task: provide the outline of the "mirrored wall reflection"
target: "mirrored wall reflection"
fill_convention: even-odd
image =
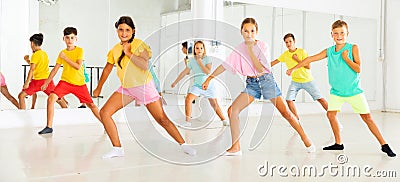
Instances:
[[[271,54],[271,60],[275,60],[287,49],[283,40],[284,35],[288,33],[294,34],[297,48],[302,48],[307,51],[309,55],[314,55],[331,46],[334,45],[331,35],[331,25],[335,20],[342,19],[348,23],[350,33],[348,38],[348,42],[358,44],[362,63],[361,82],[362,88],[366,91],[365,93],[368,100],[375,100],[377,83],[378,49],[378,25],[376,19],[352,17],[290,9],[256,5],[242,4],[241,5],[225,6],[224,11],[224,21],[239,28],[242,20],[246,17],[253,17],[257,20],[259,27],[258,39],[264,41],[269,45]],[[311,71],[315,82],[320,89],[323,96],[327,98],[329,96],[330,86],[328,82],[327,64],[327,60],[325,59],[311,64]],[[273,72],[276,80],[285,97],[291,80],[285,73],[287,69],[285,64],[281,63],[273,67]],[[185,11],[166,14],[162,15],[161,26],[165,28],[169,24],[185,20],[192,15],[190,11]],[[167,61],[174,60],[179,61],[183,64],[182,60],[183,56],[177,46],[175,54],[172,52],[165,56],[164,61],[160,61],[160,78],[165,74],[165,70],[169,70],[170,65]],[[301,91],[295,100],[298,102],[310,102],[313,100],[308,93]],[[221,46],[226,56],[232,51],[230,48]],[[237,91],[241,91],[243,86],[238,84],[233,90]],[[166,88],[166,90],[175,94],[175,90]],[[225,77],[225,82],[230,82],[229,77]],[[241,36],[239,31],[237,36]],[[213,65],[214,68],[219,65]]]

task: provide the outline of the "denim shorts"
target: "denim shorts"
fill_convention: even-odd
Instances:
[[[295,101],[298,93],[301,89],[303,89],[310,94],[314,101],[319,99],[323,98],[323,97],[319,89],[314,83],[313,81],[302,83],[291,81],[291,83],[288,89],[287,93],[286,100],[291,101]]]
[[[263,98],[263,99],[268,100],[282,95],[281,91],[274,79],[274,77],[272,73],[268,73],[270,74],[265,74],[258,77],[254,78],[247,77],[246,82],[246,87],[244,91],[243,92],[248,94],[253,97],[257,99],[260,99],[262,94]]]

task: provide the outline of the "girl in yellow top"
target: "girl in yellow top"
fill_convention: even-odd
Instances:
[[[108,153],[103,156],[103,158],[121,157],[124,156],[124,151],[121,145],[116,126],[112,116],[116,112],[134,100],[139,104],[144,104],[148,110],[159,124],[180,144],[184,152],[190,155],[195,155],[197,151],[186,145],[184,140],[175,126],[169,119],[164,112],[160,98],[148,68],[149,60],[151,56],[151,50],[145,43],[138,39],[134,39],[135,31],[135,27],[132,19],[127,16],[123,16],[114,24],[121,42],[117,44],[109,51],[106,65],[103,71],[97,87],[93,92],[94,97],[99,96],[103,85],[112,70],[115,63],[117,66],[117,75],[121,81],[121,85],[119,89],[113,93],[101,109],[100,114],[103,125],[113,145],[113,149]]]
[[[32,103],[32,108],[33,110],[36,100],[36,92],[41,91],[41,87],[49,76],[50,73],[49,68],[49,59],[47,53],[40,48],[43,42],[43,34],[39,33],[40,34],[35,34],[31,36],[29,40],[31,48],[33,52],[30,61],[28,54],[24,58],[27,63],[30,64],[30,69],[22,90],[18,95],[19,101],[19,109],[26,109],[25,99],[27,95],[33,96]],[[43,92],[47,95],[49,95],[54,91],[55,86],[52,79],[47,87]],[[67,106],[64,99],[60,100],[57,100],[57,102],[61,107],[66,108]]]

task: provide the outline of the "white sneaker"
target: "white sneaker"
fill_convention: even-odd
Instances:
[[[222,120],[223,126],[229,126],[231,124],[226,120]]]
[[[308,147],[306,147],[306,149],[308,153],[312,153],[316,152],[316,148],[314,144],[312,144]]]
[[[185,153],[191,156],[195,156],[197,152],[197,151],[185,143],[181,144],[181,147],[184,152]]]
[[[121,147],[113,147],[111,151],[104,155],[103,156],[102,158],[105,159],[116,157],[123,157],[124,155],[124,149]]]
[[[227,152],[227,151],[222,155],[227,156],[242,156],[242,151],[240,150],[236,152]]]
[[[191,122],[186,122],[181,125],[185,127],[190,127],[191,126]]]

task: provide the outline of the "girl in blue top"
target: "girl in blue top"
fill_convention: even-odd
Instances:
[[[348,34],[348,28],[347,23],[341,20],[337,20],[332,25],[332,37],[336,45],[332,46],[313,56],[307,58],[293,68],[286,71],[289,76],[294,70],[304,66],[312,62],[322,60],[320,59],[328,58],[328,69],[329,83],[331,86],[327,115],[335,137],[335,144],[323,148],[323,150],[343,150],[344,148],[341,139],[338,121],[336,116],[342,105],[347,102],[351,105],[355,113],[358,113],[381,145],[381,150],[391,157],[396,156],[384,139],[379,129],[372,118],[368,104],[362,89],[361,89],[359,84],[360,79],[361,63],[358,46],[346,42]]]
[[[192,71],[194,75],[194,83],[191,88],[186,97],[185,102],[185,107],[186,121],[185,126],[191,126],[190,119],[191,119],[192,107],[191,103],[198,97],[203,94],[208,99],[210,104],[225,126],[229,125],[224,116],[218,104],[217,99],[217,93],[214,84],[210,84],[209,88],[206,90],[202,90],[202,85],[205,80],[210,72],[211,68],[211,63],[210,59],[206,55],[206,51],[204,43],[201,41],[197,41],[194,45],[195,50],[194,53],[194,57],[190,58],[186,68],[180,73],[176,79],[171,85],[172,88],[175,87],[178,82]]]

